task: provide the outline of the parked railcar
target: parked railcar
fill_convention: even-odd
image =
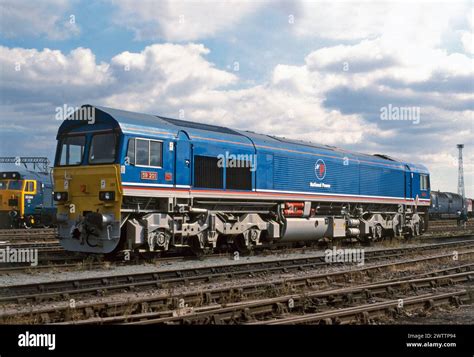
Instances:
[[[431,191],[431,205],[429,211],[429,215],[431,219],[456,219],[461,211],[466,207],[466,202],[463,202],[463,199],[461,195],[454,193],[449,192]]]
[[[51,180],[51,176],[47,173],[40,173],[32,171],[24,170],[22,171],[10,171],[0,172],[0,228],[15,228],[26,227],[24,228],[51,226],[55,223],[56,213],[52,196],[53,186]]]
[[[54,171],[55,198],[58,206],[58,225],[61,243],[66,250],[96,253],[109,253],[120,249],[167,250],[177,247],[190,247],[198,253],[208,249],[230,247],[241,250],[265,245],[334,239],[355,238],[364,241],[377,240],[385,236],[421,234],[428,224],[427,212],[430,202],[429,172],[424,166],[400,161],[381,155],[366,155],[328,146],[296,141],[222,127],[95,106],[85,105],[61,124],[57,136],[58,143]]]

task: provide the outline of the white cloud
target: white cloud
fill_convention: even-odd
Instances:
[[[104,100],[110,105],[118,104],[131,110],[142,108],[150,109],[163,108],[167,106],[177,109],[183,107],[187,97],[197,92],[205,92],[231,85],[237,82],[237,78],[234,74],[215,68],[213,64],[207,61],[204,57],[210,51],[202,45],[192,44],[185,45],[157,44],[145,48],[141,53],[124,52],[112,58],[111,63],[113,75],[121,85],[117,93],[113,93]]]
[[[467,31],[462,31],[460,32],[461,40],[464,49],[466,53],[473,55],[474,55],[474,35],[473,37],[474,29],[474,9],[470,9],[472,10],[466,14],[468,15],[466,15],[469,26]]]
[[[40,92],[60,89],[74,91],[74,88],[92,88],[110,83],[112,79],[109,70],[109,65],[103,62],[98,64],[96,62],[95,56],[90,49],[86,49],[80,47],[73,50],[68,54],[64,54],[58,50],[52,50],[47,48],[41,51],[34,49],[11,48],[0,46],[0,66],[2,78],[1,86],[2,90],[21,89],[27,92],[40,91]]]
[[[413,44],[431,47],[439,44],[444,33],[450,29],[451,22],[463,16],[470,8],[469,2],[443,2],[434,4],[430,2],[390,1],[342,1],[324,2],[300,1],[298,15],[295,21],[295,33],[300,36],[317,37],[338,40],[360,40],[383,36],[386,41],[392,43],[394,52],[399,45]]]
[[[170,41],[190,41],[212,36],[236,26],[241,19],[251,14],[261,6],[261,2],[257,1],[195,1],[173,0],[158,1],[146,0],[137,1],[131,0],[112,0],[113,4],[117,6],[118,12],[114,17],[117,24],[124,25],[134,31],[137,40],[152,39],[164,39]]]
[[[80,33],[80,29],[76,24],[75,15],[70,12],[72,2],[65,0],[43,0],[32,3],[30,0],[2,0],[0,3],[0,33],[7,38],[13,38],[23,36],[33,37],[44,36],[52,40],[63,40],[71,37],[76,36]]]

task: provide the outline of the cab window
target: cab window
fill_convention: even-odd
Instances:
[[[144,139],[137,139],[130,139],[128,148],[127,155],[130,161],[129,163],[133,165],[141,166],[162,167],[162,142],[154,140]]]
[[[23,181],[21,180],[13,180],[9,182],[8,188],[11,190],[21,190],[23,185]]]
[[[35,190],[35,181],[26,181],[25,188],[25,192],[29,193],[33,193]]]
[[[429,183],[428,176],[426,175],[420,175],[420,190],[428,190],[429,188]]]
[[[89,164],[98,164],[111,163],[115,162],[116,150],[116,135],[112,133],[106,133],[104,134],[95,134],[92,138],[90,151],[89,156]]]
[[[7,188],[7,181],[0,181],[0,190],[6,190]]]
[[[60,142],[59,162],[59,166],[65,166],[80,165],[82,162],[85,147],[86,139],[84,135],[80,135],[74,136],[63,137]]]

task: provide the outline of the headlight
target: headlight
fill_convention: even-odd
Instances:
[[[66,192],[55,192],[54,195],[54,200],[57,201],[67,201],[68,197],[68,193]]]
[[[115,200],[115,192],[113,191],[102,191],[104,192],[99,192],[99,199],[102,201],[111,201]]]

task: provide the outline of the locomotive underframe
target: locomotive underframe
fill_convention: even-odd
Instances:
[[[408,205],[311,201],[288,202],[284,201],[250,201],[202,198],[148,197],[139,197],[125,196],[122,203],[120,220],[112,214],[103,214],[96,212],[85,212],[75,221],[68,220],[66,216],[58,215],[60,236],[70,236],[76,250],[78,245],[73,240],[79,240],[81,246],[107,252],[122,250],[165,251],[175,248],[188,247],[197,252],[215,249],[230,249],[244,251],[260,246],[287,244],[303,244],[307,242],[327,242],[348,239],[366,242],[381,240],[386,237],[403,236],[409,237],[422,234],[427,228],[428,223],[427,208]],[[63,245],[68,246],[68,240],[63,240]]]
[[[160,198],[124,197],[122,208],[122,239],[124,249],[168,250],[172,247],[188,246],[196,250],[212,249],[232,246],[240,250],[246,250],[258,246],[282,243],[292,243],[312,241],[330,241],[336,239],[354,239],[367,242],[381,239],[385,237],[420,235],[427,228],[426,209],[414,206],[365,203],[324,202],[312,201],[291,202],[277,201],[247,201],[201,198]]]

